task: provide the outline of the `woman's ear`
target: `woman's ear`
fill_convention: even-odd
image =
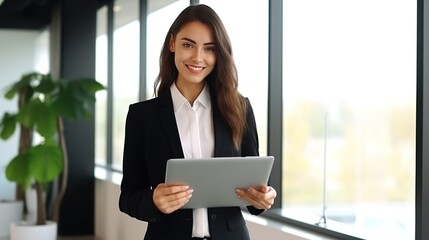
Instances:
[[[169,46],[169,50],[172,52],[176,51],[174,49],[174,39],[173,34],[170,34]]]

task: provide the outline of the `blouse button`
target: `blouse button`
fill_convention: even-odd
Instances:
[[[216,214],[211,214],[210,216],[212,220],[216,220],[217,216]]]

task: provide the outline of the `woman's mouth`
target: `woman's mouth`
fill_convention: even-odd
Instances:
[[[205,68],[203,67],[189,65],[186,65],[189,71],[193,73],[198,73],[203,72],[201,71]]]

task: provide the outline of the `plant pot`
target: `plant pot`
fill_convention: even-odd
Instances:
[[[11,223],[10,228],[10,240],[57,240],[57,223],[53,221],[49,221],[44,225],[37,225],[29,224],[23,220],[19,222],[15,222]]]
[[[14,200],[6,201],[2,200],[0,203],[0,239],[2,238],[9,237],[9,227],[12,222],[16,222],[22,220],[23,212],[23,201],[18,201]]]

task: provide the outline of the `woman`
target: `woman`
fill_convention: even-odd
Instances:
[[[258,139],[253,111],[248,100],[239,94],[237,87],[237,74],[229,38],[221,20],[211,8],[205,5],[191,5],[181,12],[170,28],[165,39],[160,58],[160,71],[155,84],[156,98],[130,105],[127,117],[123,165],[123,176],[119,206],[121,211],[135,218],[148,222],[145,240],[178,240],[201,239],[226,240],[249,240],[249,235],[240,207],[230,207],[191,209],[180,209],[192,196],[192,190],[187,186],[168,186],[164,185],[166,162],[172,158],[223,157],[230,156],[258,156]],[[248,209],[251,214],[258,214],[271,207],[276,196],[276,191],[267,185],[257,189],[253,188],[236,190],[237,196],[249,204]]]

